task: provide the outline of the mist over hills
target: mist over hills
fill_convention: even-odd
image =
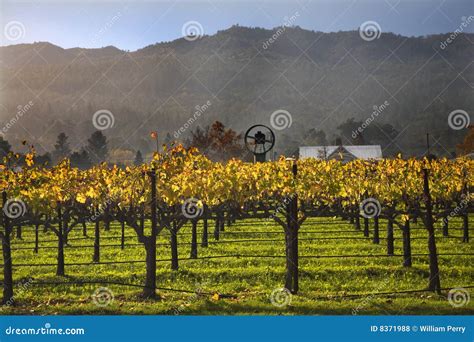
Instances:
[[[462,139],[467,130],[454,130],[448,126],[448,115],[453,110],[462,109],[469,113],[474,112],[474,34],[460,34],[443,49],[440,45],[448,39],[448,34],[423,37],[408,37],[387,33],[372,41],[364,41],[357,31],[326,33],[305,30],[298,27],[287,28],[283,31],[234,26],[226,30],[191,41],[183,39],[155,44],[133,52],[121,50],[112,46],[96,49],[71,48],[65,49],[46,42],[0,47],[0,121],[4,127],[14,118],[18,119],[3,132],[12,145],[17,146],[25,139],[36,145],[38,151],[51,150],[57,135],[63,131],[70,137],[72,149],[79,149],[95,128],[91,120],[96,111],[106,109],[114,114],[114,126],[105,130],[111,148],[138,150],[148,154],[155,147],[149,136],[150,130],[157,130],[162,141],[168,132],[172,136],[196,113],[196,107],[212,103],[177,139],[184,140],[197,125],[204,127],[217,120],[240,132],[257,123],[269,125],[271,114],[278,109],[289,111],[292,119],[291,127],[276,131],[278,152],[291,153],[297,146],[317,143],[308,130],[324,131],[326,141],[330,143],[338,136],[347,144],[354,143],[350,132],[372,115],[375,106],[389,103],[362,134],[367,143],[382,143],[385,155],[399,152],[418,155],[425,151],[425,135],[428,131],[433,137],[433,151],[447,156]],[[33,105],[20,116],[18,106],[24,106],[32,101]],[[337,128],[353,118],[342,130]]]

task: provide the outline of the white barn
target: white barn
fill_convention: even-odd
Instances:
[[[330,146],[303,146],[299,148],[299,159],[309,158],[324,159],[328,160],[333,159],[339,160],[343,162],[347,162],[355,159],[374,160],[378,160],[382,159],[382,150],[380,145],[334,145]]]

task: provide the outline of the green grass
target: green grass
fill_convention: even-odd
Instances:
[[[381,244],[372,244],[372,236],[367,239],[349,223],[326,218],[317,219],[311,218],[304,223],[300,231],[300,293],[292,296],[290,304],[282,307],[273,306],[270,300],[272,291],[282,287],[285,273],[285,258],[232,257],[226,258],[189,260],[190,248],[190,225],[183,227],[179,235],[180,266],[178,271],[171,271],[169,260],[157,262],[157,287],[206,292],[210,294],[198,294],[158,290],[160,300],[144,300],[140,298],[141,288],[108,284],[113,282],[143,285],[145,274],[145,262],[103,265],[97,264],[73,266],[67,263],[88,263],[92,261],[93,249],[93,227],[88,228],[89,237],[83,240],[79,227],[70,233],[69,244],[65,249],[66,277],[56,277],[56,266],[14,266],[14,282],[33,278],[33,283],[15,294],[16,305],[0,307],[1,314],[158,314],[205,315],[266,314],[270,315],[349,314],[474,314],[474,299],[460,308],[452,307],[446,297],[446,292],[441,296],[428,292],[373,296],[372,292],[388,292],[424,289],[428,285],[428,256],[413,257],[413,268],[402,267],[402,257],[372,257],[304,258],[305,256],[352,255],[386,255],[385,222],[381,221]],[[224,229],[219,242],[215,242],[211,232],[209,248],[200,248],[201,225],[199,225],[199,256],[250,255],[285,255],[283,229],[271,220],[244,220]],[[34,231],[30,226],[23,229],[23,240],[12,240],[12,264],[56,264],[57,242],[54,234],[40,232],[40,249],[38,255],[33,252]],[[474,285],[473,256],[467,255],[439,256],[442,287],[447,288]],[[127,227],[125,251],[118,246],[101,247],[101,261],[145,260],[145,254],[132,229]],[[462,230],[460,220],[451,221],[450,235],[457,238],[444,238],[437,227],[438,253],[473,253],[473,242],[461,243]],[[427,254],[426,230],[420,225],[412,225],[412,253]],[[106,286],[114,293],[114,301],[105,307],[97,307],[90,297],[101,286]],[[101,230],[101,245],[120,245],[120,226],[113,223],[110,231]],[[157,259],[170,259],[169,232],[161,232],[158,241]],[[97,284],[41,286],[34,282],[59,282],[72,280],[104,282]],[[402,254],[401,230],[395,229],[395,254]],[[216,298],[212,293],[231,294],[232,298]],[[232,240],[242,240],[241,242],[225,243]]]

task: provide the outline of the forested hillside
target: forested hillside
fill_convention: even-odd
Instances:
[[[157,130],[162,141],[168,132],[171,136],[196,112],[196,107],[211,103],[193,124],[178,138],[184,140],[198,125],[204,127],[217,120],[239,132],[256,123],[270,124],[270,115],[277,109],[287,110],[292,116],[292,127],[276,132],[278,152],[290,153],[301,144],[331,143],[340,135],[344,143],[359,143],[351,138],[351,132],[370,116],[376,106],[389,103],[363,133],[364,143],[382,143],[385,154],[401,152],[412,154],[424,153],[425,133],[430,132],[436,142],[433,147],[435,152],[446,155],[454,151],[456,144],[461,142],[466,130],[452,130],[447,123],[448,114],[455,109],[462,109],[469,113],[474,111],[473,91],[474,85],[474,35],[461,34],[443,50],[440,45],[449,35],[410,38],[383,32],[378,40],[364,41],[357,31],[330,33],[313,32],[296,27],[287,29],[268,45],[268,40],[277,31],[235,26],[224,31],[192,41],[183,39],[153,45],[131,52],[108,46],[100,49],[65,49],[45,42],[0,47],[1,104],[0,117],[3,126],[18,114],[18,107],[33,102],[14,125],[8,128],[5,137],[15,147],[26,138],[40,149],[51,150],[59,132],[65,132],[70,138],[72,148],[79,147],[95,129],[92,123],[92,115],[99,109],[111,110],[115,119],[114,126],[105,131],[111,148],[138,150],[148,154],[155,146],[149,138],[149,130]]]

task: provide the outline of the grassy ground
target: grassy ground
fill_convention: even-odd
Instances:
[[[101,231],[101,261],[140,261],[134,263],[108,264],[67,265],[73,263],[91,263],[93,251],[93,227],[89,227],[89,238],[83,238],[80,229],[72,231],[65,252],[67,277],[56,277],[55,266],[14,266],[20,264],[55,264],[57,243],[54,233],[40,233],[40,249],[38,255],[33,252],[34,231],[30,228],[24,228],[22,240],[13,239],[14,282],[34,280],[22,288],[16,287],[15,306],[0,307],[0,314],[179,314],[183,315],[252,314],[286,315],[305,314],[360,314],[474,314],[474,300],[458,308],[451,306],[445,292],[440,296],[427,292],[375,296],[370,293],[425,289],[428,283],[428,256],[414,256],[412,268],[402,267],[402,256],[367,257],[370,255],[386,255],[385,222],[381,222],[381,242],[378,246],[348,223],[333,219],[307,219],[300,231],[300,293],[292,296],[289,304],[279,307],[271,303],[272,292],[282,287],[285,271],[285,258],[236,257],[190,260],[190,226],[183,227],[179,235],[180,266],[178,271],[170,271],[169,233],[163,231],[159,238],[157,280],[157,287],[190,290],[194,294],[159,289],[160,300],[142,300],[139,295],[141,288],[109,284],[115,282],[142,285],[145,277],[144,248],[138,242],[132,229],[127,229],[126,249],[120,250],[120,227],[113,223],[111,231]],[[234,255],[285,255],[283,229],[270,220],[244,220],[225,228],[218,243],[210,235],[208,248],[199,248],[199,257]],[[439,256],[442,288],[474,286],[474,272],[473,255]],[[438,253],[473,253],[473,242],[461,243],[461,220],[451,221],[450,238],[441,237],[441,230],[437,228]],[[412,225],[412,254],[427,254],[426,231],[419,225]],[[90,296],[101,286],[107,287],[114,294],[114,300],[105,307],[97,306]],[[35,282],[58,282],[75,280],[104,282],[98,284],[39,286]],[[402,255],[401,230],[395,229],[395,254]],[[305,258],[303,256],[332,256],[336,255],[360,255],[365,257]],[[232,295],[232,298],[218,297],[216,293]]]

